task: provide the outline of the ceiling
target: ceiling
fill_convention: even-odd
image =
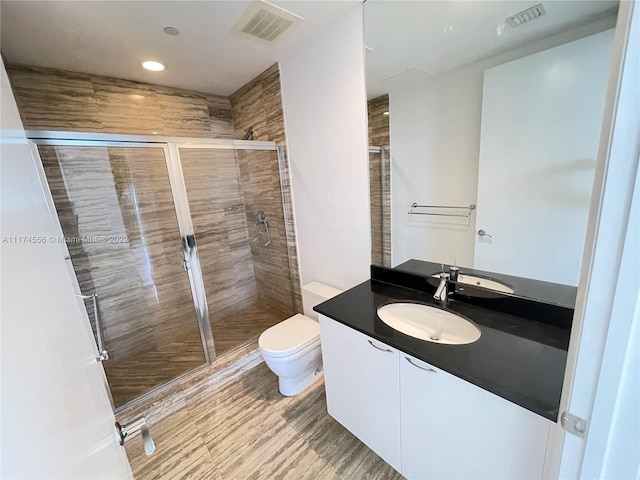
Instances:
[[[441,75],[515,49],[533,41],[559,33],[615,14],[619,0],[537,0],[481,1],[477,0],[453,1],[410,1],[368,0],[365,4],[365,44],[370,50],[366,53],[368,98],[373,98],[388,92],[393,88],[406,88],[428,80],[432,76]],[[505,18],[542,2],[548,14],[515,28],[505,25]]]
[[[346,12],[362,2],[356,0],[326,1],[276,1],[270,2],[305,18],[303,22],[271,46],[231,33],[233,26],[251,2],[242,0],[226,1],[153,1],[0,1],[0,49],[5,61],[114,77],[224,95],[229,95],[277,61],[294,52],[297,47]],[[140,64],[145,60],[158,60],[167,67],[163,72],[154,73],[143,70]],[[166,35],[163,30],[167,26],[177,27],[181,33],[177,36]]]

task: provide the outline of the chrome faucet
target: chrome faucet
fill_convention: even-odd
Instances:
[[[450,280],[450,274],[443,271],[440,275],[440,282],[435,293],[433,297],[436,300],[440,301],[442,305],[446,305],[448,300],[449,293],[448,291],[448,287]]]

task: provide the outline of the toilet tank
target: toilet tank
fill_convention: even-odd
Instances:
[[[303,286],[302,289],[302,295],[304,314],[310,318],[318,321],[318,314],[312,309],[317,305],[343,292],[342,291],[322,283],[314,281]]]

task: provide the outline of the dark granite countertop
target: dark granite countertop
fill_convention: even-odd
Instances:
[[[446,309],[471,319],[482,330],[479,341],[465,345],[444,345],[416,339],[396,331],[381,321],[376,313],[379,306],[393,302],[408,301],[437,306],[432,293],[410,289],[375,280],[369,280],[315,307],[316,311],[365,334],[523,407],[552,421],[557,421],[561,393],[568,348],[570,329],[551,324],[520,317],[509,313],[489,309],[452,298]]]

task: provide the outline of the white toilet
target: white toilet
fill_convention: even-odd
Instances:
[[[320,340],[320,331],[317,314],[313,307],[343,292],[339,290],[318,282],[312,282],[302,287],[303,306],[305,315],[297,314],[269,328],[260,335],[258,342],[260,351],[266,364],[279,378],[279,391],[286,396],[291,396],[299,394],[313,383],[322,371],[322,362]]]

